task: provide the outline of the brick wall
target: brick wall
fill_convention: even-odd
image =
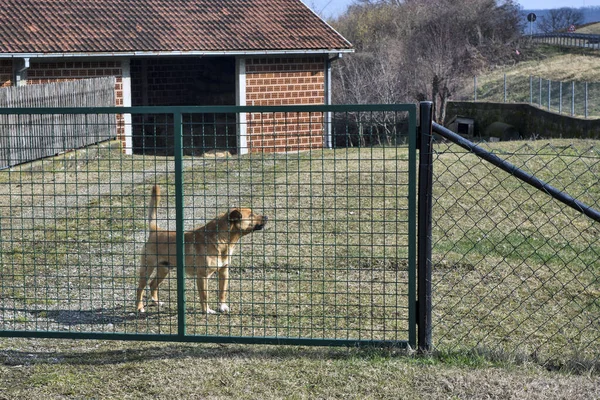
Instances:
[[[132,88],[132,105],[142,105],[145,101],[148,105],[225,104],[235,104],[235,66],[232,57],[215,58],[165,59],[146,60],[146,101],[142,95],[144,89],[139,81],[142,77],[140,60],[131,60]],[[246,105],[310,105],[325,104],[325,56],[306,56],[302,57],[259,57],[246,59]],[[324,147],[324,119],[322,113],[276,113],[247,115],[247,143],[249,152],[275,152],[304,150]],[[123,106],[123,86],[121,61],[32,61],[27,73],[27,84],[37,84],[103,76],[116,76],[116,105]],[[12,60],[0,61],[0,85],[12,85],[13,68]],[[124,141],[123,118],[119,116],[118,137]]]
[[[312,105],[325,104],[325,57],[282,57],[246,59],[246,104],[259,106],[264,105]],[[322,148],[324,144],[323,113],[312,114],[304,113],[275,113],[273,114],[247,114],[247,143],[249,152],[275,152],[305,150],[316,148]]]
[[[0,60],[0,87],[5,87],[12,86],[13,82],[13,60]]]

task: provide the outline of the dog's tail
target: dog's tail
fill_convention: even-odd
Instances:
[[[157,217],[157,210],[158,204],[160,200],[160,189],[158,185],[154,185],[152,189],[152,194],[150,202],[148,207],[149,209],[148,215],[149,227],[149,231],[158,231],[157,221],[156,223]]]

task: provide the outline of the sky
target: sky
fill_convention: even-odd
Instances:
[[[524,9],[548,9],[564,7],[575,7],[600,6],[600,0],[520,0],[519,2]],[[337,16],[342,13],[353,0],[301,0],[305,3],[320,15],[327,18]]]

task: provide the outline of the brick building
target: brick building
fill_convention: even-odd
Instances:
[[[330,87],[329,77],[331,63],[342,53],[353,51],[350,44],[299,0],[71,0],[2,0],[0,7],[0,86],[29,85],[103,76],[116,76],[115,90],[117,106],[220,105],[273,105],[328,104]],[[297,115],[294,125],[251,124],[258,116],[245,114],[246,123],[235,122],[235,137],[226,140],[226,147],[235,152],[296,150],[323,146],[327,130],[322,117]],[[127,152],[132,149],[135,121],[125,114],[119,135]]]

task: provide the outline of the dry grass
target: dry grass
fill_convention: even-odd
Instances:
[[[549,80],[566,82],[570,81],[591,82],[600,82],[600,72],[598,68],[600,64],[600,52],[583,49],[568,49],[557,48],[552,46],[540,44],[534,47],[522,49],[523,56],[526,61],[519,62],[513,65],[508,65],[496,68],[485,74],[478,77],[478,82],[484,84],[489,80],[502,82],[505,72],[508,77],[514,77],[521,76],[529,78],[529,76],[541,77]]]
[[[576,32],[576,33],[587,34],[600,34],[600,23],[595,23],[593,24],[588,24],[583,27],[578,28]]]
[[[134,343],[92,341],[68,341],[4,339],[0,342],[0,399],[54,399],[75,398],[126,399],[156,398],[161,399],[183,398],[290,399],[340,398],[359,399],[445,399],[449,398],[534,399],[594,398],[600,396],[600,379],[596,376],[578,376],[549,372],[535,365],[509,366],[472,358],[421,358],[388,351],[370,350],[259,346]]]
[[[529,77],[530,75],[550,80],[568,82],[572,81],[585,82],[600,82],[600,72],[598,68],[600,64],[600,53],[591,51],[578,54],[578,52],[562,54],[552,54],[546,58],[519,63],[512,68],[507,68],[505,71],[508,77],[515,76],[524,76]]]
[[[308,153],[258,157],[254,156],[221,160],[189,159],[184,177],[187,206],[184,210],[187,228],[196,226],[234,205],[249,205],[268,215],[271,221],[265,231],[244,239],[241,249],[234,256],[230,301],[233,312],[225,316],[208,318],[198,313],[193,279],[187,279],[189,334],[264,337],[263,336],[407,341],[408,337],[407,186],[407,150],[400,148],[342,152],[323,151],[317,158]],[[161,296],[166,305],[141,316],[133,313],[131,307],[136,280],[136,266],[144,236],[146,205],[151,184],[160,182],[166,193],[159,217],[161,225],[172,229],[175,218],[172,161],[137,156],[127,159],[114,150],[101,157],[76,161],[50,160],[37,170],[16,169],[0,176],[7,184],[0,200],[5,217],[2,222],[6,235],[2,245],[5,283],[0,289],[6,300],[2,318],[5,329],[84,332],[175,333],[177,329],[175,273],[164,285]],[[43,291],[37,277],[44,276]],[[154,164],[154,174],[147,171]]]

